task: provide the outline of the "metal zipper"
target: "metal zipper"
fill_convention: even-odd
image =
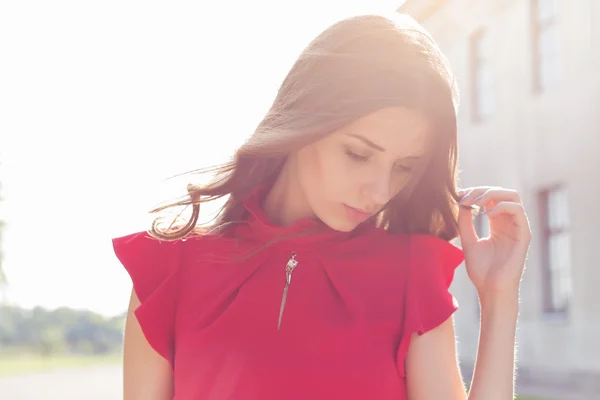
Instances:
[[[292,252],[288,261],[285,268],[286,279],[281,302],[277,329],[279,332],[280,328],[282,319],[285,306],[289,288],[291,282],[293,270],[295,269],[298,264],[298,262],[295,258],[297,254],[296,252]]]

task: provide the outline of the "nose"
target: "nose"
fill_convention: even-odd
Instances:
[[[391,198],[391,188],[389,176],[386,174],[381,174],[386,176],[380,176],[373,180],[366,188],[367,194],[371,204],[379,208],[385,205]]]

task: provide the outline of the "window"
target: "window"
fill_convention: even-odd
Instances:
[[[542,263],[544,290],[544,312],[554,314],[567,314],[572,294],[571,255],[569,209],[567,190],[563,187],[556,187],[541,192],[540,198],[542,217],[542,248],[543,252]]]
[[[559,46],[558,7],[558,0],[532,0],[532,11],[533,21],[532,26],[533,32],[534,90],[540,92],[545,90],[556,82],[560,73]]]
[[[489,37],[482,29],[472,34],[470,41],[471,86],[472,108],[472,119],[477,122],[483,120],[491,114],[493,105],[492,98],[492,76]]]

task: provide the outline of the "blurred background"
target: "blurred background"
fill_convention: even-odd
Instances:
[[[147,229],[152,218],[146,212],[159,203],[183,194],[189,177],[166,180],[169,176],[226,161],[265,114],[283,78],[305,45],[329,24],[352,14],[383,11],[408,13],[421,22],[438,42],[453,67],[461,94],[459,125],[461,186],[498,185],[520,190],[535,232],[522,289],[522,302],[518,333],[518,390],[523,399],[600,399],[600,302],[597,297],[600,274],[596,253],[600,195],[600,46],[600,0],[352,0],[185,2],[102,1],[4,2],[0,5],[0,227],[0,399],[5,400],[36,399],[121,399],[121,353],[124,317],[132,284],[113,253],[111,238]],[[477,296],[461,268],[451,289],[461,306],[456,318],[461,363],[468,379],[476,352],[479,316]],[[478,232],[487,234],[486,219],[476,220]],[[201,210],[207,220],[217,205]]]

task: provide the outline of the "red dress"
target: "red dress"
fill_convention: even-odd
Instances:
[[[113,239],[115,253],[129,273],[141,305],[135,313],[149,344],[172,365],[176,400],[362,399],[397,400],[406,398],[404,362],[411,334],[431,330],[450,317],[458,306],[448,290],[455,269],[463,260],[462,251],[444,240],[428,235],[393,235],[372,226],[361,226],[350,233],[337,232],[314,220],[303,219],[288,227],[275,226],[261,209],[262,190],[258,190],[243,202],[248,212],[247,222],[237,225],[224,234],[194,237],[174,242],[156,241],[143,232]],[[283,310],[281,306],[286,277],[286,266],[293,254],[296,261]],[[296,237],[272,244],[265,250],[256,250],[275,239],[288,236]],[[282,316],[280,330],[277,321]]]

